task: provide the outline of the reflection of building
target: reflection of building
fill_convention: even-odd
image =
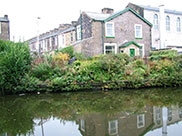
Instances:
[[[182,107],[179,108],[178,106],[170,106],[172,107],[168,107],[167,110],[167,125],[169,125],[177,122],[182,121]],[[154,106],[153,109],[154,120],[155,126],[154,125],[153,129],[157,128],[162,127],[163,121],[163,113],[162,108]]]
[[[107,136],[105,135],[112,136],[135,136],[142,135],[148,127],[149,129],[153,123],[153,118],[152,116],[153,110],[151,107],[147,107],[140,112],[142,114],[136,114],[124,112],[117,113],[113,115],[107,115],[99,113],[87,114],[88,115],[79,116],[77,120],[77,122],[79,125],[79,129],[83,136]]]

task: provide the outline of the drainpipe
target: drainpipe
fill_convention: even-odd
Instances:
[[[165,13],[164,9],[164,5],[160,5],[159,7],[160,11],[159,9],[160,13],[159,11],[160,15],[160,30],[159,28],[160,32],[160,49],[164,49],[165,47],[165,25],[166,27],[165,20],[165,16],[164,11]]]
[[[162,110],[162,115],[163,123],[162,132],[162,136],[167,136],[167,123],[168,115],[168,111],[167,107],[163,107]]]
[[[80,41],[81,39],[82,41],[82,14],[80,9],[80,29],[81,33],[80,31],[81,37]]]
[[[104,54],[104,22],[101,22],[102,26],[102,38],[101,36],[102,40],[102,54]]]

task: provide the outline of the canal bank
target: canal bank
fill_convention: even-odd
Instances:
[[[134,89],[138,88],[155,87],[173,87],[182,85],[182,55],[178,55],[175,50],[167,50],[155,52],[150,52],[150,57],[144,60],[143,58],[139,57],[131,57],[126,54],[122,53],[118,54],[109,54],[90,57],[85,58],[82,54],[74,53],[72,47],[67,47],[60,51],[59,50],[54,52],[32,57],[27,46],[22,43],[16,43],[1,41],[2,50],[0,54],[0,93],[4,95],[9,94],[34,93],[41,92],[67,92],[71,91],[74,92],[82,90],[97,90],[95,89],[107,90],[132,88]],[[78,58],[73,62],[69,62],[73,57]]]

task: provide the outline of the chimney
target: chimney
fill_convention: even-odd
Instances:
[[[4,15],[4,18],[8,20],[8,15]]]
[[[109,8],[103,8],[102,11],[103,14],[111,14],[115,11],[113,9]]]
[[[72,26],[76,26],[77,22],[78,21],[73,21],[71,22]]]

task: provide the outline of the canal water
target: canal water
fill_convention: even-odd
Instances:
[[[108,92],[100,91],[71,93],[51,94],[21,95],[0,97],[0,136],[182,136],[182,88],[168,88],[166,89],[145,89],[135,90],[113,91],[106,91]]]

